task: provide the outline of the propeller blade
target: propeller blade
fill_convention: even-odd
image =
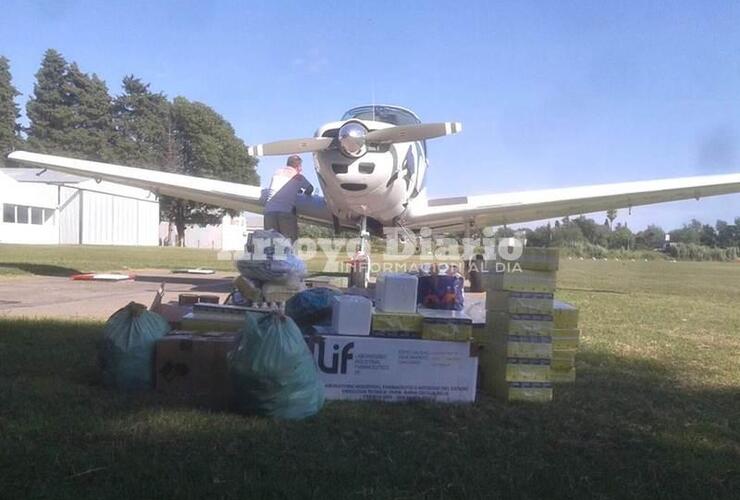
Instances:
[[[333,139],[324,137],[315,137],[313,138],[295,139],[285,140],[262,144],[248,147],[248,154],[251,156],[259,156],[282,155],[296,154],[321,151],[329,148],[332,143]]]
[[[436,123],[398,126],[372,131],[367,134],[366,139],[367,143],[393,143],[419,141],[458,133],[462,130],[462,124],[458,122],[445,122],[443,123]]]

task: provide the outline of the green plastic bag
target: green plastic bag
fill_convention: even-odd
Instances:
[[[99,357],[102,371],[102,381],[105,386],[125,390],[142,390],[151,389],[153,385],[155,342],[168,333],[170,329],[168,322],[158,314],[147,310],[146,306],[132,302],[113,314],[106,323]]]
[[[266,313],[246,313],[246,324],[242,330],[239,345],[229,353],[228,358],[237,411],[286,419],[302,419],[317,413],[324,404],[324,387],[319,379],[315,363],[299,329],[293,320],[279,312]]]

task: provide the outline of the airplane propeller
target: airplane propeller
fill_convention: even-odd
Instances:
[[[318,137],[313,138],[293,139],[272,142],[248,147],[248,155],[254,156],[284,155],[306,153],[320,151],[324,150],[330,147],[333,141],[333,138]]]
[[[437,123],[397,126],[368,132],[366,139],[367,143],[373,144],[388,143],[408,142],[424,140],[459,133],[462,129],[462,124],[458,122],[445,122]]]
[[[367,144],[383,144],[419,141],[459,133],[462,129],[462,124],[458,122],[447,122],[396,126],[372,131],[368,131],[362,123],[351,119],[341,126],[337,135],[337,143],[333,138],[323,137],[284,140],[248,147],[248,153],[253,156],[287,155],[323,151],[337,146],[350,156],[359,157],[365,153]]]

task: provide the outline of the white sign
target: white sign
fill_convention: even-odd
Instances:
[[[467,342],[456,342],[387,338],[327,335],[308,337],[307,341],[316,361],[320,378],[325,386],[326,399],[339,400],[378,400],[387,401],[432,400],[440,402],[471,402],[475,401],[478,358],[471,355],[471,344]]]

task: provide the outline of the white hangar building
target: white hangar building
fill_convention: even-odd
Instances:
[[[146,190],[39,169],[13,168],[0,168],[0,205],[2,209],[2,218],[0,222],[0,243],[45,244],[155,245],[159,245],[159,203],[155,194]]]
[[[247,212],[243,212],[236,216],[224,215],[220,224],[203,226],[191,225],[186,226],[184,246],[190,248],[212,249],[230,251],[243,251],[250,233],[263,228],[263,215]],[[174,246],[177,236],[176,229],[173,224],[166,222],[160,222],[159,236],[162,246]]]

